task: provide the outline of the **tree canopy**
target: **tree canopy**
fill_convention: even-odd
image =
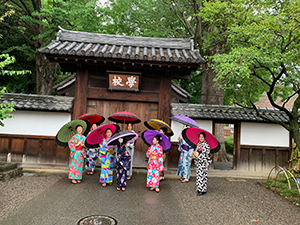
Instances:
[[[260,98],[263,92],[266,92],[269,100],[273,107],[285,113],[289,119],[289,124],[274,120],[272,122],[278,123],[290,131],[298,146],[300,146],[299,124],[298,123],[299,118],[300,96],[299,97],[300,86],[300,0],[294,0],[276,1],[266,0],[250,1],[234,0],[230,2],[217,0],[212,1],[206,1],[204,9],[201,14],[205,21],[215,21],[215,23],[221,22],[224,17],[231,21],[227,28],[221,35],[226,36],[227,40],[226,45],[230,50],[224,54],[216,54],[210,57],[214,62],[213,66],[217,74],[217,80],[224,82],[221,88],[224,88],[229,95],[229,103],[241,105],[245,107],[253,107],[261,117],[270,120],[269,118],[260,115],[255,104]],[[291,111],[284,107],[294,94],[298,96]],[[282,104],[276,104],[277,97],[282,97]]]
[[[23,61],[25,57],[29,62],[31,68],[33,59],[34,70],[33,74],[36,79],[33,83],[36,84],[36,92],[39,94],[51,94],[53,84],[57,70],[57,65],[49,62],[42,55],[37,52],[38,49],[48,44],[51,40],[55,39],[55,35],[59,25],[67,29],[94,32],[99,32],[100,22],[97,4],[97,0],[71,0],[67,1],[61,0],[33,0],[29,1],[25,0],[2,0],[0,6],[0,15],[11,10],[15,12],[10,16],[5,17],[0,23],[1,27],[5,30],[4,37],[5,43],[0,46],[6,53],[12,52],[19,57],[18,61]]]
[[[22,75],[28,73],[30,73],[30,71],[15,71],[7,70],[6,67],[15,62],[15,57],[11,56],[10,56],[7,54],[0,54],[0,76],[5,76]],[[0,126],[4,126],[4,123],[2,122],[4,119],[13,117],[14,116],[10,113],[14,111],[14,104],[8,103],[5,104],[1,103],[0,106]],[[5,12],[5,14],[0,17],[0,22],[4,20],[5,17],[10,15],[14,13],[13,9],[9,11]],[[6,87],[4,86],[0,86],[0,97],[1,99],[1,95],[6,92]],[[2,34],[0,34],[0,39],[2,38]]]

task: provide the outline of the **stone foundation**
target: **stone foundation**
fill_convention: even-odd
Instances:
[[[19,177],[23,175],[23,170],[22,168],[18,168],[16,163],[0,163],[0,181],[7,181],[14,178]]]

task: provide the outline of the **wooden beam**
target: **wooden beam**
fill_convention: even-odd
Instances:
[[[240,158],[240,152],[241,146],[240,142],[241,128],[241,124],[239,121],[238,123],[234,123],[234,152],[233,163],[233,167],[235,170],[238,169],[238,166]]]
[[[167,70],[163,76],[161,76],[160,84],[159,99],[158,115],[158,119],[162,120],[168,124],[169,124],[170,111],[171,95],[171,80],[170,71]]]
[[[87,100],[88,80],[88,69],[86,68],[77,68],[76,78],[75,85],[75,98],[74,103],[73,118],[76,119],[81,115],[85,113],[86,113],[87,105]]]
[[[140,102],[151,102],[158,103],[159,99],[159,93],[157,92],[144,91],[136,92],[113,91],[111,91],[107,90],[109,89],[103,88],[88,88],[87,99],[111,100]]]

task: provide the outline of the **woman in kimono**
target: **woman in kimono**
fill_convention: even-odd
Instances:
[[[100,179],[99,181],[102,185],[104,188],[108,183],[108,185],[112,185],[113,179],[113,165],[117,148],[107,148],[107,143],[111,137],[112,135],[112,130],[108,128],[105,132],[106,136],[106,138],[103,138],[100,144],[99,152],[99,156],[98,156],[101,162],[101,166]]]
[[[122,138],[120,138],[117,152],[116,162],[117,180],[117,188],[116,188],[119,192],[122,188],[122,191],[125,191],[127,184],[127,172],[130,168],[131,157],[126,149],[127,149],[127,145],[126,142],[124,142]]]
[[[85,155],[84,142],[86,138],[82,133],[83,131],[83,127],[79,125],[76,128],[76,134],[70,139],[68,143],[70,150],[70,156],[72,159],[72,161],[69,174],[69,179],[72,179],[72,184],[81,183],[83,170],[84,159]]]
[[[196,172],[196,177],[197,195],[199,196],[207,193],[207,179],[208,167],[212,160],[210,158],[210,148],[207,142],[205,141],[206,135],[203,131],[199,135],[199,142],[193,154],[196,167],[197,167]]]
[[[129,154],[131,157],[130,169],[127,170],[127,180],[130,180],[132,177],[132,172],[133,162],[134,150],[135,146],[135,142],[130,142],[132,143],[127,143],[126,145],[126,149]],[[128,131],[134,132],[132,123],[128,123],[127,128]]]
[[[178,145],[179,145],[178,149],[180,153],[180,156],[178,166],[177,175],[180,176],[180,179],[182,183],[186,183],[189,182],[190,176],[191,167],[191,163],[192,157],[194,150],[191,146],[186,143],[182,137],[181,137],[179,142]]]
[[[95,166],[96,160],[97,162],[99,148],[90,148],[88,149],[87,150],[86,157],[85,170],[87,170],[87,174],[89,175],[93,175],[94,174]],[[89,133],[90,134],[93,130],[97,128],[97,125],[95,124],[93,124]]]
[[[147,177],[147,187],[151,187],[150,188],[151,191],[155,189],[158,194],[160,190],[159,191],[160,172],[164,170],[163,161],[163,150],[161,146],[158,144],[162,141],[162,137],[160,135],[156,135],[153,139],[153,145],[150,146],[146,154],[148,158],[149,157],[147,170],[148,168]]]

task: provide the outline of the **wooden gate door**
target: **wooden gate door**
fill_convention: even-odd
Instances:
[[[116,101],[88,100],[87,107],[87,113],[97,113],[105,117],[104,124],[112,123],[108,119],[109,116],[116,112],[121,111],[127,111],[136,114],[140,119],[142,123],[136,124],[133,127],[134,131],[140,136],[141,136],[142,132],[148,129],[143,125],[144,121],[151,119],[156,119],[158,114],[158,103],[140,103],[136,102]],[[148,148],[144,143],[141,137],[139,137],[136,143],[134,155],[133,164],[136,167],[147,167],[147,161],[145,160],[146,152]],[[123,124],[118,124],[122,130],[123,130]]]

